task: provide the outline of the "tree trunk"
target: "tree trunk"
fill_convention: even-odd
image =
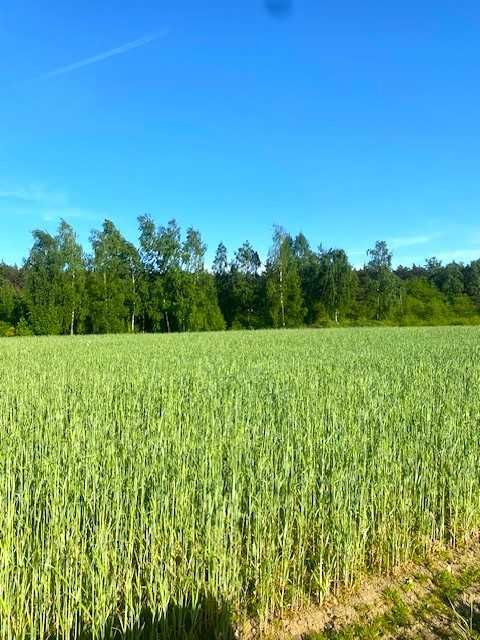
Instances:
[[[167,333],[170,333],[170,326],[168,313],[169,312],[165,311],[165,317],[167,329]]]
[[[104,322],[106,329],[107,327],[107,333],[109,328],[109,322],[107,326],[106,320],[107,316],[107,290],[106,277],[106,273],[104,270],[103,275],[104,296]]]
[[[335,323],[338,324],[339,322],[338,318],[339,314],[338,310],[335,310]]]
[[[135,329],[135,307],[136,289],[135,272],[132,270],[132,280],[133,302],[132,306],[131,325],[131,332],[134,333]]]
[[[71,316],[70,331],[70,335],[74,335],[74,330],[75,312],[75,308],[72,304]],[[73,297],[75,300],[75,271],[73,271],[72,274],[72,291]]]
[[[280,281],[280,301],[282,317],[282,327],[285,328],[285,312],[284,303],[283,282],[283,269],[281,263],[280,265],[279,279]]]

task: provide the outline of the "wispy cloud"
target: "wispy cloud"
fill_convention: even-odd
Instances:
[[[388,239],[388,244],[394,249],[418,245],[427,244],[440,237],[441,234],[437,233],[432,234],[416,235],[407,236],[395,237]]]
[[[154,34],[144,36],[111,49],[59,68],[52,70],[41,75],[38,79],[43,80],[52,78],[67,74],[87,66],[98,63],[118,55],[124,54],[132,50],[142,47],[168,35],[168,28],[162,31]]]
[[[0,188],[0,201],[19,202],[29,204],[41,204],[51,206],[62,206],[66,204],[68,199],[64,192],[56,191],[50,189],[41,184],[32,184],[22,187],[16,187]]]
[[[475,249],[469,248],[463,248],[451,250],[432,251],[427,255],[404,255],[394,257],[394,264],[407,266],[413,264],[421,265],[425,263],[428,257],[435,257],[445,264],[452,262],[459,262],[468,263],[473,260],[480,259],[480,248]]]
[[[480,249],[464,248],[466,249],[460,249],[449,251],[444,251],[438,252],[434,255],[443,262],[447,262],[446,263],[454,261],[461,262],[469,262],[480,258]]]
[[[75,205],[66,191],[59,191],[51,188],[47,185],[38,183],[22,186],[15,185],[6,187],[0,184],[0,215],[23,215],[32,217],[39,222],[42,221],[47,223],[58,222],[61,218],[68,219],[75,219],[83,221],[98,221],[105,217],[100,211],[96,211]]]

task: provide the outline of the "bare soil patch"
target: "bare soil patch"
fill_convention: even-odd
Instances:
[[[396,639],[411,640],[480,639],[480,538],[476,538],[454,549],[436,548],[422,564],[409,563],[398,568],[391,576],[364,577],[354,588],[346,589],[337,597],[330,597],[319,607],[312,607],[273,621],[261,632],[250,625],[240,637],[251,639],[261,637],[270,640],[364,640]]]

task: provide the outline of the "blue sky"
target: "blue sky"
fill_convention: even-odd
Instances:
[[[54,231],[61,216],[73,224],[86,246],[89,232],[109,216],[132,241],[136,238],[136,216],[149,211],[160,224],[175,216],[184,229],[191,224],[202,232],[211,256],[221,239],[232,252],[247,238],[265,256],[274,223],[305,233],[313,245],[345,247],[355,265],[363,262],[366,250],[377,238],[389,241],[398,263],[421,262],[428,256],[469,261],[480,256],[480,82],[480,5],[474,0],[380,2],[372,0],[293,0],[289,15],[271,15],[263,0],[102,1],[16,0],[0,8],[0,259],[20,262],[31,246],[31,231],[38,227]]]

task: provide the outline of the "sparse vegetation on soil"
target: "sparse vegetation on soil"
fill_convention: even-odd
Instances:
[[[480,544],[477,538],[456,549],[437,549],[430,554],[425,562],[419,564],[407,563],[388,576],[366,577],[351,589],[347,589],[338,597],[329,597],[321,607],[312,607],[295,615],[273,622],[264,635],[270,640],[477,640],[480,636]]]

